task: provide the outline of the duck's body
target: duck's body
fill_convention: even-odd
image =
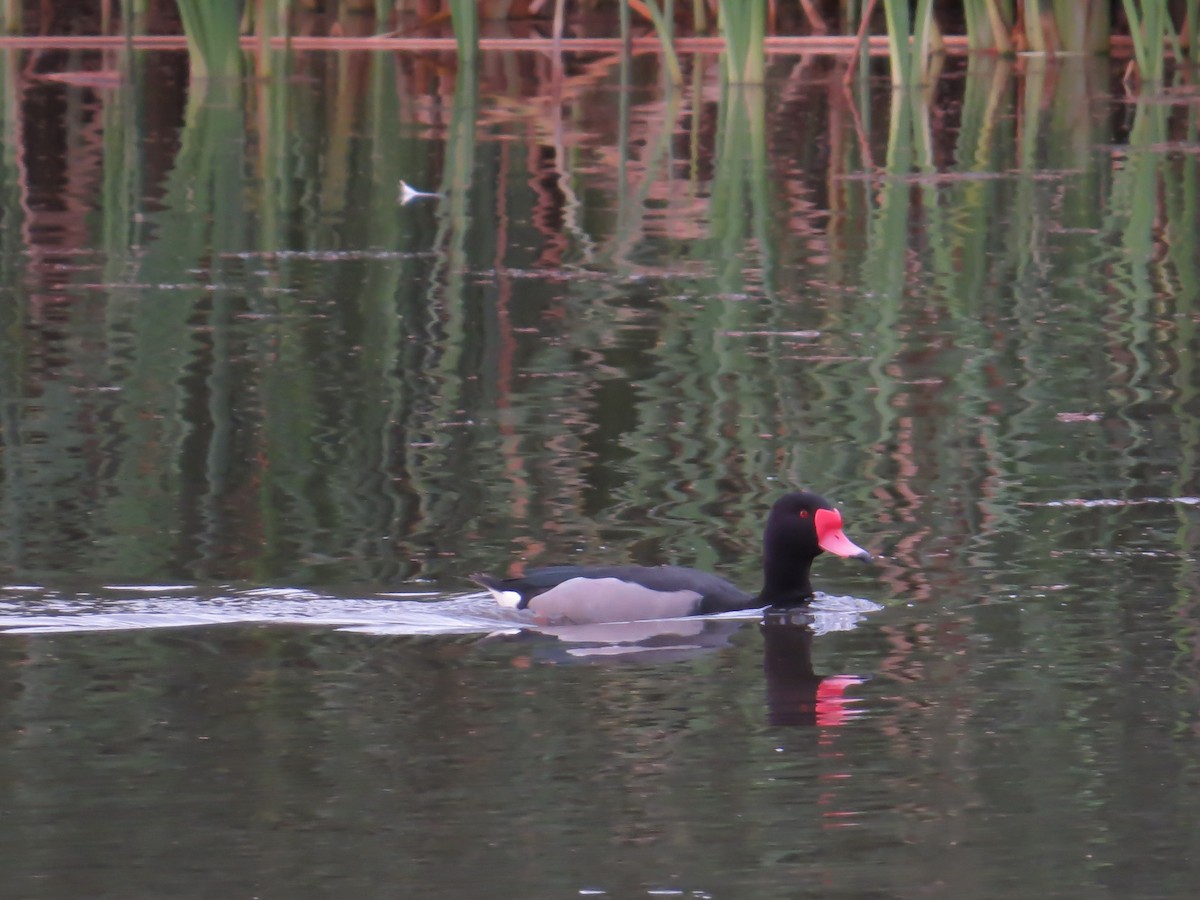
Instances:
[[[474,575],[474,580],[489,590],[502,606],[531,610],[552,620],[567,620],[575,622],[628,621],[712,614],[755,607],[754,598],[724,579],[712,574],[677,566],[622,566],[600,567],[557,566],[531,570],[520,578],[500,579],[484,574]]]
[[[490,591],[500,605],[531,611],[550,622],[590,623],[646,620],[702,615],[771,606],[790,607],[805,605],[814,597],[808,573],[814,558],[822,552],[870,560],[870,555],[843,534],[840,514],[825,499],[808,492],[796,492],[780,498],[771,509],[763,536],[764,586],[758,595],[750,595],[717,575],[677,566],[618,566],[596,567],[562,566],[534,569],[520,577],[503,579],[480,573],[472,578]]]

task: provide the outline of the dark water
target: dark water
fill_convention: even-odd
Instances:
[[[1200,871],[1199,403],[1197,394],[1199,105],[1186,83],[1127,96],[1107,63],[951,61],[930,97],[894,95],[884,80],[844,90],[836,64],[776,57],[768,90],[722,89],[714,57],[691,59],[685,89],[664,90],[653,59],[573,58],[561,71],[536,54],[483,56],[476,89],[443,57],[301,54],[264,80],[189,87],[182,56],[4,53],[0,174],[0,813],[0,882],[12,897],[1191,897]],[[691,564],[756,587],[760,522],[773,497],[801,485],[837,501],[853,539],[882,557],[871,567],[820,558],[813,614],[544,630],[470,592],[469,573],[572,560]],[[436,195],[398,203],[400,180]]]

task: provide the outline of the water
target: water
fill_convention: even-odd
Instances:
[[[541,55],[484,55],[476,93],[433,56],[302,54],[270,80],[189,90],[180,55],[148,53],[111,85],[31,78],[53,68],[108,69],[112,59],[6,51],[0,191],[0,809],[0,879],[11,896],[834,897],[1191,897],[1197,877],[1197,540],[1197,107],[1181,89],[1128,97],[1104,63],[950,61],[931,117],[896,102],[883,81],[845,94],[836,64],[775,58],[768,92],[721,91],[714,57],[693,58],[685,90],[664,93],[652,58],[637,57],[622,91],[620,61],[597,54],[556,71]],[[880,557],[872,567],[822,556],[813,575],[824,595],[809,614],[550,628],[478,595],[468,575],[566,561],[693,564],[755,588],[762,517],[774,496],[802,485],[837,501],[851,538]],[[401,180],[436,195],[399,202]]]

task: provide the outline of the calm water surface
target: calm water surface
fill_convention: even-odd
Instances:
[[[483,56],[476,88],[445,59],[381,54],[297,55],[264,80],[188,87],[184,57],[3,53],[0,278],[0,879],[9,897],[1192,897],[1200,870],[1200,570],[1200,405],[1196,394],[1199,107],[1183,88],[1126,95],[1105,63],[950,61],[929,106],[873,81],[844,92],[835,63],[776,58],[768,90],[722,89],[716,58],[692,58],[684,90],[664,90],[652,58]],[[761,519],[774,496],[801,485],[837,501],[853,539],[881,557],[871,568],[824,557],[815,566],[822,597],[811,614],[541,630],[473,593],[468,574],[565,561],[694,564],[755,588]],[[400,180],[436,195],[399,203]]]

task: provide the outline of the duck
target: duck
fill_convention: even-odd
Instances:
[[[531,612],[543,623],[580,625],[611,622],[627,622],[699,616],[770,607],[784,609],[806,606],[815,598],[809,575],[813,560],[823,552],[869,562],[873,556],[846,537],[840,512],[821,496],[806,490],[790,492],[775,501],[767,517],[763,538],[763,588],[754,596],[715,574],[675,565],[647,566],[624,565],[602,566],[559,565],[533,569],[518,577],[504,578],[477,572],[470,577],[501,606]]]

